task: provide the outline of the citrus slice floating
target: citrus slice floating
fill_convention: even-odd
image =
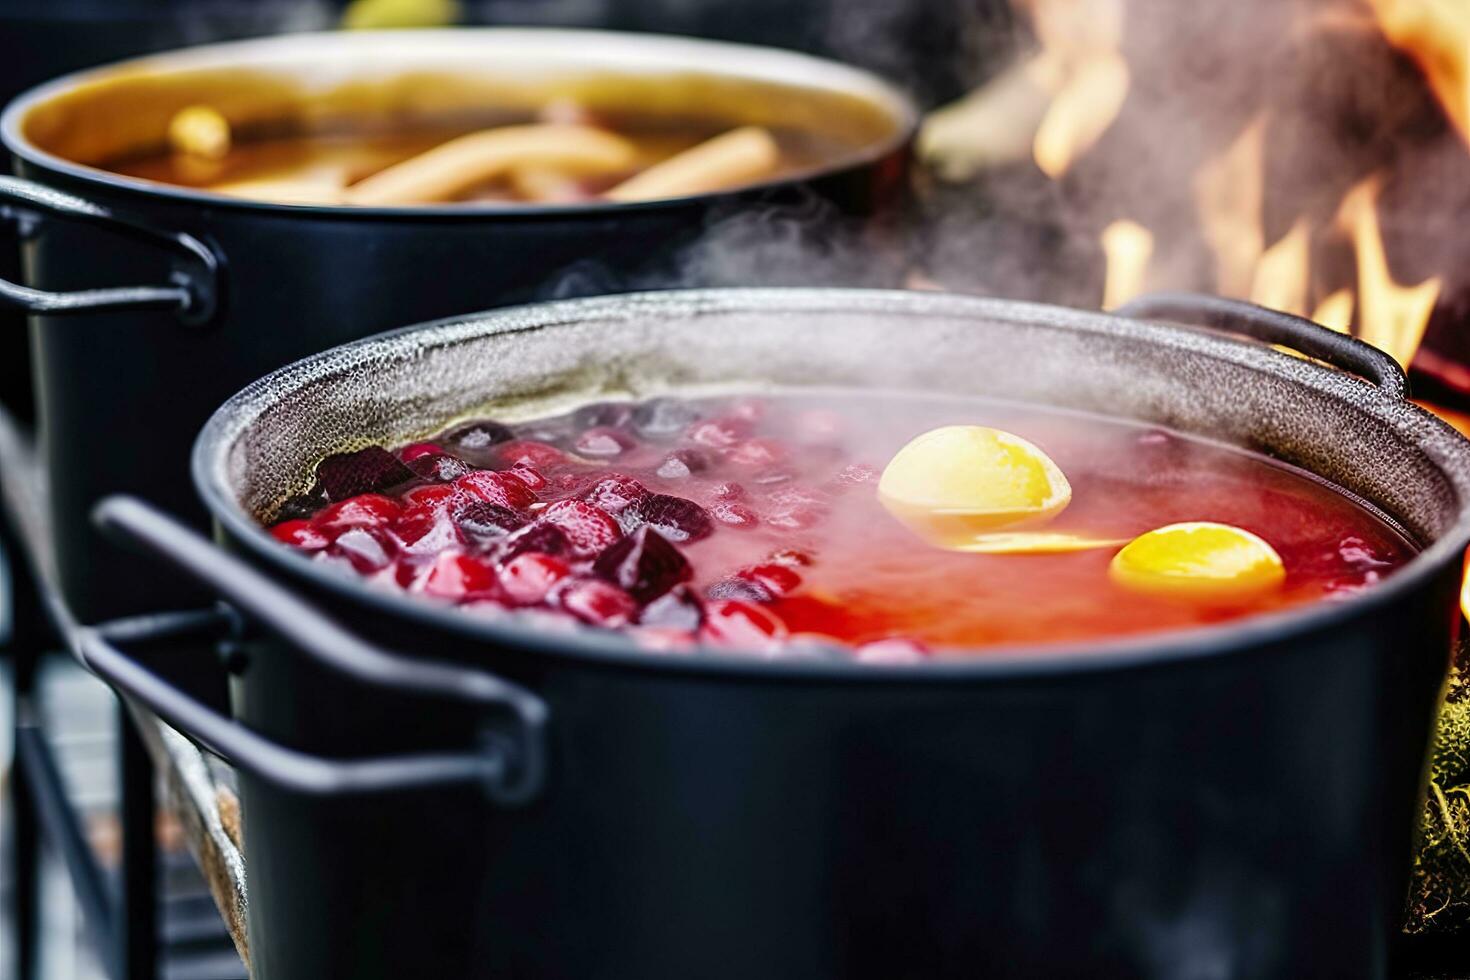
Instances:
[[[1062,511],[1071,500],[1071,486],[1058,466],[1037,446],[1014,434],[983,426],[947,426],[921,434],[901,449],[884,470],[878,485],[879,500],[896,518],[933,545],[953,550],[969,550],[983,535],[1046,523]]]
[[[1012,555],[1027,554],[1057,554],[1099,549],[1118,548],[1126,544],[1128,539],[1093,538],[1061,532],[1020,532],[996,532],[981,534],[962,544],[953,546],[952,550],[978,554]]]
[[[1111,579],[1125,588],[1154,594],[1211,599],[1237,599],[1260,595],[1280,587],[1285,577],[1283,562],[1272,546],[1257,535],[1239,527],[1211,522],[1189,522],[1165,526],[1142,534],[1121,549],[1110,564]]]

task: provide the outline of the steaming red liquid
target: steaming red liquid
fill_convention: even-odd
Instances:
[[[596,534],[624,537],[644,521],[595,489],[611,474],[630,477],[648,491],[699,505],[708,529],[680,542],[678,519],[663,524],[689,566],[681,591],[703,622],[650,605],[611,584],[618,576],[589,549],[606,550],[609,536],[526,574],[558,576],[541,599],[507,572],[506,536],[468,536],[454,527],[464,478],[388,494],[439,533],[406,551],[394,529],[410,520],[401,514],[384,521],[382,567],[344,557],[339,543],[306,542],[318,560],[341,565],[386,587],[425,592],[491,615],[526,602],[555,617],[630,631],[648,646],[679,651],[699,643],[765,649],[768,655],[812,655],[808,640],[837,641],[859,659],[888,660],[984,656],[986,647],[1092,640],[1217,623],[1261,612],[1347,596],[1383,578],[1414,555],[1415,547],[1384,518],[1322,481],[1258,455],[1116,420],[981,401],[837,391],[824,394],[674,402],[672,431],[654,431],[621,405],[515,426],[517,441],[457,450],[453,435],[432,442],[480,466],[504,470],[520,461],[529,484],[546,483],[515,502],[528,527],[547,523],[554,502],[589,497],[607,504],[612,521],[594,520]],[[1073,485],[1072,503],[1047,529],[1124,540],[1169,523],[1206,520],[1236,525],[1259,534],[1279,552],[1288,575],[1281,590],[1244,602],[1146,596],[1113,584],[1107,571],[1115,549],[1051,555],[975,555],[944,551],[923,542],[887,513],[876,496],[877,474],[896,450],[919,433],[946,424],[982,424],[1011,431],[1037,444],[1055,460]],[[466,556],[487,570],[462,591],[426,584],[427,568],[447,554]],[[590,597],[572,594],[576,583],[596,580]],[[431,508],[413,503],[431,485]],[[298,500],[290,506],[303,514],[315,505]]]

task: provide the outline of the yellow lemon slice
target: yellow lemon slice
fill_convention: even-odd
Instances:
[[[1117,584],[1137,591],[1197,598],[1245,598],[1279,588],[1285,577],[1283,562],[1272,546],[1260,537],[1239,527],[1211,522],[1192,522],[1169,525],[1144,533],[1123,547],[1111,562],[1110,575]]]
[[[1093,538],[1061,532],[1035,532],[1020,531],[981,534],[968,541],[953,546],[952,550],[980,554],[1057,554],[1098,549],[1117,548],[1127,543],[1127,539],[1115,539]]]
[[[1059,514],[1071,500],[1071,486],[1055,463],[1037,446],[1014,434],[983,426],[947,426],[922,434],[903,447],[888,464],[879,481],[878,494],[883,505],[914,532],[937,546],[959,550],[990,532],[1044,523]]]

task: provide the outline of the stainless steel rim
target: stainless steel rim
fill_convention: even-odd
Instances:
[[[680,290],[535,304],[404,328],[361,341],[289,365],[247,387],[224,404],[202,429],[190,461],[197,490],[220,526],[253,555],[282,572],[336,597],[473,640],[628,669],[752,676],[811,681],[932,683],[970,680],[978,682],[1156,667],[1242,652],[1348,621],[1362,620],[1458,564],[1470,538],[1470,442],[1421,409],[1347,375],[1253,344],[1182,328],[1036,304],[945,294],[882,290],[797,288]],[[1100,641],[987,648],[976,660],[933,663],[917,668],[799,660],[773,661],[710,650],[692,658],[645,652],[617,634],[591,630],[553,635],[531,628],[477,618],[410,597],[373,590],[280,546],[235,500],[222,463],[229,448],[266,406],[297,387],[318,379],[329,358],[333,372],[402,352],[474,336],[535,330],[586,320],[722,311],[760,312],[764,310],[966,315],[1116,336],[1123,335],[1227,361],[1350,398],[1363,410],[1395,430],[1422,432],[1417,444],[1455,488],[1459,510],[1455,523],[1391,577],[1347,601],[1311,603],[1291,610],[1251,616],[1227,625]]]
[[[210,44],[124,61],[63,76],[18,95],[0,114],[0,142],[19,159],[66,177],[129,193],[218,208],[239,209],[294,215],[329,215],[335,218],[525,219],[661,210],[773,190],[869,165],[901,151],[915,136],[919,119],[917,106],[896,88],[870,72],[833,61],[778,49],[674,36],[549,28],[465,28],[433,30],[311,33]],[[293,59],[372,58],[375,52],[432,49],[436,47],[469,48],[488,55],[501,48],[522,55],[541,50],[566,56],[570,51],[596,58],[593,65],[637,70],[665,66],[754,80],[802,84],[864,96],[894,115],[894,132],[886,139],[858,149],[825,166],[728,192],[617,204],[514,205],[425,205],[408,207],[296,204],[256,201],[129,177],[74,162],[37,147],[22,134],[22,121],[31,109],[61,94],[119,71],[159,71],[240,63],[260,67],[290,63]]]

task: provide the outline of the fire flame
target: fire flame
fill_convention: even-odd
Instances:
[[[1470,5],[1463,0],[1368,0],[1380,28],[1390,44],[1412,57],[1420,67],[1450,119],[1466,141],[1470,143]]]
[[[1307,315],[1310,263],[1311,228],[1307,219],[1299,219],[1287,234],[1261,254],[1254,269],[1249,298],[1257,304],[1301,316]]]
[[[1355,298],[1351,288],[1344,288],[1332,293],[1320,301],[1311,315],[1311,319],[1323,326],[1344,334],[1349,333],[1355,305]]]
[[[1044,56],[1059,68],[1052,80],[1052,99],[1041,119],[1033,140],[1033,156],[1038,167],[1052,179],[1061,178],[1079,158],[1092,148],[1113,123],[1125,102],[1130,83],[1129,67],[1120,52],[1124,16],[1122,0],[1031,0],[1033,19]]]
[[[1154,237],[1150,231],[1137,223],[1129,220],[1118,220],[1110,224],[1102,233],[1101,242],[1106,260],[1106,278],[1102,308],[1111,311],[1144,292],[1147,270],[1154,247]]]
[[[1236,139],[1223,154],[1201,168],[1194,182],[1194,194],[1203,232],[1216,257],[1218,291],[1226,296],[1245,297],[1251,288],[1256,266],[1265,247],[1261,219],[1264,197],[1264,162],[1265,118],[1257,117]]]
[[[1343,196],[1334,223],[1329,202],[1306,193],[1284,234],[1273,216],[1292,218],[1291,201],[1278,198],[1289,185],[1267,186],[1266,148],[1293,145],[1299,112],[1315,106],[1264,101],[1256,115],[1216,155],[1168,191],[1191,193],[1198,230],[1213,257],[1214,291],[1303,316],[1376,345],[1407,366],[1418,350],[1443,289],[1440,276],[1409,285],[1393,278],[1379,214],[1380,179],[1362,180]],[[1123,50],[1129,0],[1012,0],[1029,18],[1039,45],[968,97],[933,113],[920,138],[920,150],[942,178],[961,179],[1030,157],[1041,171],[1056,180],[1069,173],[1113,127],[1130,95],[1134,80]],[[1323,0],[1288,17],[1294,44],[1378,42],[1379,57],[1391,63],[1390,47],[1415,63],[1425,79],[1417,98],[1438,100],[1451,127],[1470,145],[1470,0]],[[1099,236],[1107,267],[1101,298],[1103,308],[1113,309],[1146,288],[1199,288],[1197,258],[1189,247],[1195,229],[1154,208],[1145,227],[1136,220],[1112,220]],[[1386,156],[1365,151],[1359,169],[1340,169],[1320,184],[1359,178]],[[1355,281],[1334,259],[1344,235],[1357,259]],[[1127,50],[1147,53],[1150,33],[1140,30]],[[1224,117],[1198,130],[1213,140]],[[1351,119],[1372,107],[1365,103],[1343,109]],[[1111,174],[1106,164],[1096,170],[1099,180]],[[1268,195],[1274,222],[1265,221]],[[1408,110],[1388,124],[1401,126]],[[1322,131],[1343,123],[1329,118]],[[1342,109],[1322,102],[1326,113]]]
[[[1344,199],[1338,219],[1351,233],[1357,255],[1358,275],[1358,336],[1388,353],[1406,367],[1419,347],[1441,290],[1442,279],[1434,277],[1415,286],[1401,286],[1392,278],[1381,234],[1377,209],[1379,182],[1376,176],[1354,187]]]
[[[1202,230],[1216,257],[1217,292],[1311,318],[1337,331],[1348,332],[1356,318],[1357,337],[1380,348],[1407,367],[1420,346],[1441,291],[1442,279],[1436,276],[1411,287],[1398,283],[1391,273],[1378,215],[1379,177],[1371,177],[1352,188],[1343,200],[1337,215],[1338,226],[1350,235],[1357,258],[1357,289],[1341,288],[1311,304],[1312,225],[1301,217],[1281,239],[1266,248],[1263,228],[1265,117],[1254,119],[1222,154],[1202,167],[1193,186]],[[1103,248],[1107,261],[1105,309],[1143,282],[1151,246],[1139,259],[1139,250],[1121,238],[1119,221],[1103,232]]]

